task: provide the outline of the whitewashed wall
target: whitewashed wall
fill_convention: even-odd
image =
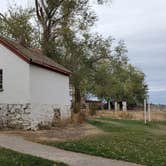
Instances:
[[[30,82],[29,71],[29,64],[27,63],[17,56],[12,52],[2,45],[0,43],[0,69],[3,69],[3,87],[4,91],[2,92],[0,92],[0,103],[15,104],[20,104],[29,103],[30,101],[30,92],[29,88]]]
[[[44,69],[43,68],[32,65],[30,67],[30,89],[31,99],[31,103],[48,104],[54,104],[63,105],[68,105],[70,104],[69,87],[69,77],[52,71]]]
[[[2,45],[0,43],[0,69],[3,69],[3,87],[4,91],[0,93],[0,126],[5,127],[22,128],[26,129],[30,128],[33,129],[37,129],[38,124],[42,123],[47,125],[55,120],[54,118],[57,113],[57,109],[59,109],[60,113],[59,117],[62,119],[66,119],[70,118],[71,114],[70,108],[69,83],[69,77],[61,74],[32,65],[30,65],[24,61],[12,52]]]
[[[32,65],[30,67],[30,92],[31,96],[32,112],[32,117],[34,120],[34,125],[40,121],[44,122],[45,121],[46,123],[52,120],[56,109],[60,109],[60,114],[61,119],[65,119],[70,118],[71,114],[70,110],[71,102],[70,104],[69,85],[69,77],[49,70],[46,70],[42,68]]]

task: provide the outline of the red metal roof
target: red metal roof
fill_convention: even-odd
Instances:
[[[42,52],[38,49],[33,49],[27,48],[18,43],[19,42],[14,41],[1,37],[0,38],[0,44],[4,45],[4,46],[10,50],[22,59],[28,63],[31,64],[44,68],[50,70],[69,76],[71,73],[70,71],[61,65],[57,63],[48,57],[42,54]]]

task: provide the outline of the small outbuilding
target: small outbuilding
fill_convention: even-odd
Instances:
[[[70,71],[63,67],[44,55],[39,51],[33,50],[25,47],[21,45],[17,42],[1,37],[0,38],[0,127],[7,127],[29,129],[37,129],[39,125],[46,125],[51,123],[57,119],[66,119],[70,118],[71,114],[71,109],[70,111],[71,104],[69,92],[69,81]]]

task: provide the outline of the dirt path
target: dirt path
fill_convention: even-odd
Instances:
[[[55,127],[49,130],[39,130],[34,132],[34,131],[13,130],[5,131],[1,131],[1,134],[8,134],[22,136],[27,140],[31,140],[32,142],[36,142],[49,141],[47,142],[55,141],[62,142],[71,140],[75,140],[83,138],[87,136],[93,136],[101,134],[104,134],[104,131],[101,130],[96,127],[86,123],[85,123],[78,125],[79,124],[75,125],[73,124],[62,127]]]
[[[109,159],[104,159],[106,158],[92,156],[79,153],[71,152],[48,146],[39,144],[40,143],[35,143],[28,141],[24,139],[20,136],[9,135],[5,134],[0,134],[0,146],[5,148],[13,150],[19,152],[32,155],[55,161],[61,161],[70,165],[71,166],[139,166],[136,164],[134,164],[126,162],[113,160]]]

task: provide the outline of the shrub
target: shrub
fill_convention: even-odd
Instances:
[[[80,123],[80,124],[85,122],[86,118],[86,116],[84,112],[81,112],[77,113],[72,113],[72,122],[75,123]]]
[[[91,116],[96,115],[96,111],[98,110],[98,105],[94,103],[92,103],[92,105],[91,103],[89,107],[90,111],[89,112]]]

